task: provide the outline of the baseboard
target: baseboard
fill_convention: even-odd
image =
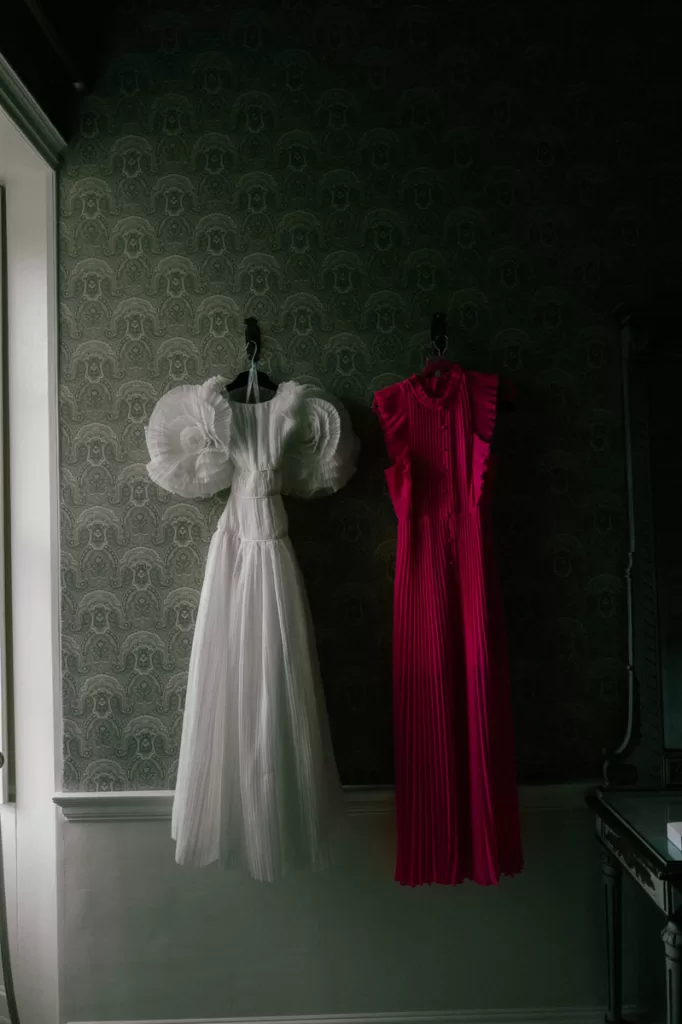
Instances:
[[[157,791],[93,792],[58,792],[52,799],[61,809],[67,821],[73,822],[130,821],[170,819],[174,792],[168,790]],[[586,792],[594,782],[585,782],[551,785],[522,786],[519,790],[521,813],[564,811],[584,809]],[[344,787],[344,795],[348,813],[353,816],[376,815],[392,815],[394,806],[394,795],[391,787]]]
[[[605,1007],[588,1006],[584,1007],[535,1007],[523,1009],[471,1010],[424,1012],[313,1015],[309,1016],[281,1016],[234,1018],[181,1018],[116,1021],[74,1021],[69,1024],[604,1024]],[[625,1007],[624,1013],[630,1021],[636,1017],[635,1008]]]

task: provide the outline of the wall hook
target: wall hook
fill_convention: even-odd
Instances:
[[[439,357],[442,357],[448,346],[447,319],[447,315],[441,311],[433,314],[431,325],[431,341],[433,346]]]

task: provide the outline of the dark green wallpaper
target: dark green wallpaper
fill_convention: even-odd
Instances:
[[[347,401],[364,447],[357,479],[336,498],[290,505],[291,529],[311,597],[338,762],[347,784],[391,781],[390,635],[395,523],[383,482],[383,446],[369,409],[373,391],[423,366],[432,311],[447,309],[451,327],[450,355],[467,366],[498,371],[518,384],[517,405],[499,423],[498,549],[508,616],[520,773],[524,781],[568,779],[597,773],[602,749],[619,739],[624,717],[624,488],[617,348],[609,314],[615,303],[673,281],[680,265],[673,216],[679,213],[682,168],[669,154],[677,94],[661,50],[670,28],[661,4],[656,21],[660,47],[652,52],[639,27],[609,23],[607,3],[402,5],[385,0],[333,4],[288,0],[244,6],[201,0],[170,5],[128,2],[112,13],[111,54],[93,93],[85,99],[61,176],[61,397],[65,787],[76,789],[172,788],[178,752],[186,671],[206,548],[225,496],[207,502],[173,499],[146,478],[143,428],[158,396],[174,385],[244,368],[242,317],[258,316],[264,331],[264,363],[273,377],[317,380]]]

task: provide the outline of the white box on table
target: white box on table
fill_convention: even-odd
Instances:
[[[667,822],[667,838],[674,846],[680,850],[682,850],[682,822]]]

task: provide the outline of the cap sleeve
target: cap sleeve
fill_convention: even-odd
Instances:
[[[478,503],[481,497],[490,458],[491,444],[496,420],[499,379],[497,375],[479,372],[468,371],[467,378],[472,411],[473,445],[471,460],[471,483],[474,501]]]
[[[410,514],[412,503],[412,469],[409,448],[409,442],[404,381],[386,387],[376,393],[373,402],[373,409],[379,420],[384,436],[387,451],[391,464],[384,472],[392,502],[399,520],[405,520]]]
[[[174,388],[161,397],[154,408],[145,432],[150,459],[147,470],[152,480],[165,490],[183,497],[207,497],[230,486],[234,467],[230,459],[231,405],[219,392],[224,382],[222,378],[212,378],[203,385],[185,385]]]
[[[301,384],[290,391],[288,413],[293,423],[286,445],[282,467],[283,492],[300,497],[314,497],[334,493],[345,485],[355,472],[359,444],[352,427],[349,415],[340,401],[315,386]]]
[[[407,456],[408,451],[407,422],[404,397],[403,381],[388,386],[375,393],[372,407],[381,425],[389,458],[395,462]]]

